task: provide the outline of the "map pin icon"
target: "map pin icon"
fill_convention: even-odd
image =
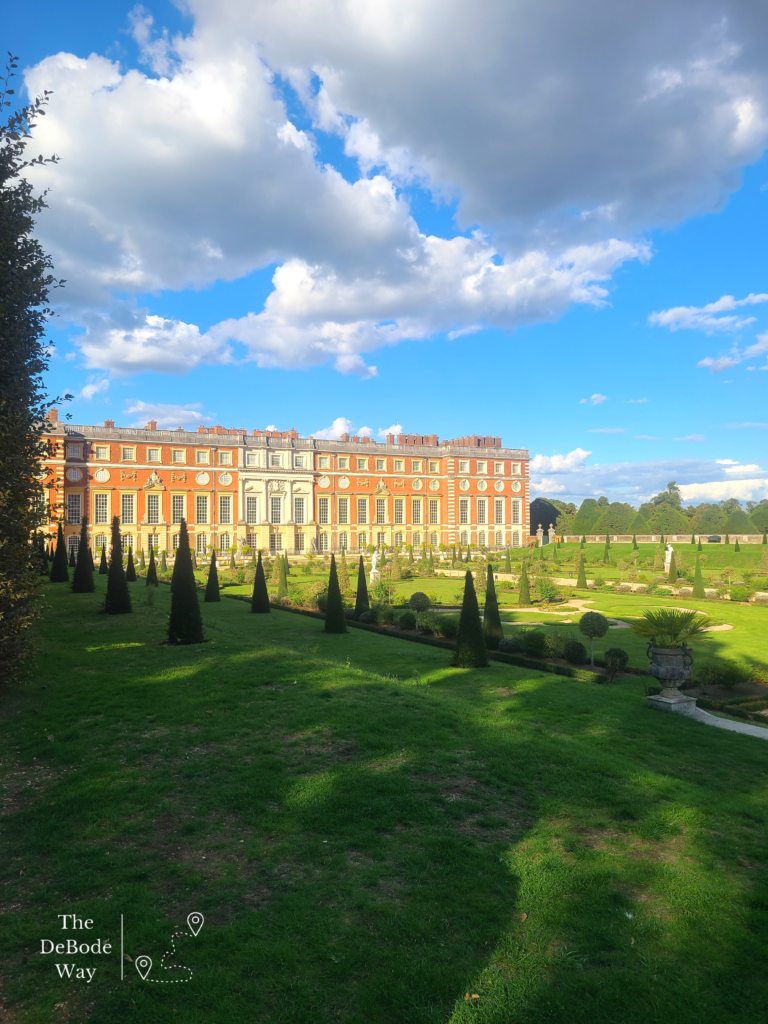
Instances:
[[[204,917],[202,913],[198,912],[192,912],[188,915],[187,922],[189,927],[195,937],[197,936],[204,923]]]
[[[145,955],[141,955],[135,960],[135,965],[143,981],[144,979],[145,981],[152,967],[152,962],[151,958]]]

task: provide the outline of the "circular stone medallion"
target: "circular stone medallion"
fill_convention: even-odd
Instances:
[[[470,485],[469,481],[466,479],[462,479],[459,484],[459,486],[462,491],[466,491],[469,489]]]
[[[223,472],[225,473],[220,473],[219,479],[219,483],[224,486],[231,484],[232,478],[228,472]]]
[[[516,480],[511,483],[511,488],[513,492],[517,493],[521,491],[522,487],[522,482]]]
[[[419,479],[414,479],[412,485],[414,490],[421,490],[423,485],[421,480]]]
[[[497,480],[494,485],[497,492],[502,492],[504,489],[504,482],[501,480]]]
[[[326,476],[321,476],[318,481],[318,486],[321,488],[328,488],[330,485],[330,479]]]
[[[66,473],[67,479],[72,482],[76,482],[81,480],[83,474],[80,469],[69,469]]]
[[[440,484],[438,479],[432,479],[429,484],[430,490],[435,491],[439,490]]]
[[[343,476],[338,479],[337,483],[339,488],[344,489],[348,488],[350,482],[348,478]]]
[[[104,468],[100,468],[95,472],[94,477],[97,482],[102,483],[106,483],[110,478],[110,474],[108,470]]]
[[[198,472],[195,477],[197,484],[204,485],[208,483],[210,479],[208,472]]]
[[[478,481],[478,490],[483,491],[487,490],[487,481],[483,479],[482,479]]]

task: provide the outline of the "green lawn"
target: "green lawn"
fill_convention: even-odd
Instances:
[[[245,602],[230,600],[202,607],[209,643],[188,649],[162,646],[169,600],[167,587],[154,593],[134,584],[135,614],[112,618],[96,614],[100,598],[51,585],[31,676],[3,694],[2,764],[4,804],[0,867],[5,888],[2,927],[3,1020],[28,1024],[55,1022],[227,1024],[394,1024],[606,1022],[763,1022],[768,994],[768,852],[768,746],[763,742],[646,709],[639,678],[601,686],[499,665],[476,672],[450,669],[448,652],[357,630],[326,637],[319,620],[283,612],[254,617]],[[157,979],[163,953],[192,910],[206,915],[198,938],[177,938],[178,961],[195,973],[186,985],[143,982],[129,961],[121,983],[117,956],[41,956],[40,939],[62,940],[58,913],[94,920],[89,938],[119,940],[119,914],[125,915],[126,953],[150,955]],[[98,968],[91,984],[59,980],[55,961]]]

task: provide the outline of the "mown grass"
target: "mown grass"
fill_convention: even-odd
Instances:
[[[149,607],[145,586],[136,584],[134,615],[110,618],[97,614],[100,595],[74,595],[54,585],[30,680],[3,693],[2,766],[5,802],[0,865],[5,887],[1,952],[6,1021],[31,1022],[292,1022],[638,1022],[763,1021],[766,1004],[768,748],[763,742],[646,709],[637,678],[607,688],[497,665],[477,672],[449,669],[447,652],[354,630],[343,636],[325,636],[320,621],[283,612],[254,617],[242,601],[203,606],[208,644],[182,649],[163,646],[169,592],[162,587]],[[72,958],[99,969],[91,985],[59,981],[50,958],[39,955],[41,938],[60,939],[56,915],[67,912],[94,919],[93,935],[117,940],[121,912],[126,920],[126,952],[159,960],[192,909],[207,919],[198,938],[177,940],[178,961],[196,972],[188,985],[142,983],[130,962],[121,983],[117,956]]]

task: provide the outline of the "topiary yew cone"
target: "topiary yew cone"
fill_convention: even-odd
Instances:
[[[325,625],[325,632],[336,634],[346,633],[347,629],[334,555],[332,553],[331,558]]]
[[[123,614],[132,612],[131,599],[122,562],[122,548],[119,524],[119,518],[115,516],[112,522],[112,541],[111,554],[108,571],[107,587],[104,610],[109,614]]]
[[[158,587],[157,570],[154,555],[154,547],[150,547],[149,565],[147,570],[146,581],[146,585]]]
[[[201,614],[188,537],[186,523],[183,519],[180,524],[179,545],[176,555],[171,594],[171,607],[168,636],[168,640],[170,644],[188,645],[202,643],[204,639]]]
[[[220,602],[220,592],[218,579],[216,553],[213,549],[211,558],[204,597],[204,602]]]
[[[68,562],[67,557],[65,541],[61,522],[58,526],[56,546],[50,573],[50,581],[54,583],[63,582],[69,582]]]
[[[471,571],[466,571],[463,599],[453,663],[455,667],[470,668],[488,667],[488,661],[486,648],[473,579]]]
[[[72,591],[76,593],[87,593],[94,592],[95,586],[93,575],[92,561],[88,544],[88,517],[84,516],[81,523],[80,540],[72,586]]]
[[[504,637],[496,593],[492,566],[490,564],[487,569],[487,578],[483,622],[483,635],[487,649],[496,650],[500,642]]]
[[[261,551],[259,550],[251,602],[251,612],[256,613],[270,613],[271,609],[270,606],[268,590],[263,567]]]
[[[362,554],[359,559],[357,587],[356,600],[354,614],[355,620],[359,619],[360,615],[369,610],[369,601],[364,562]]]

